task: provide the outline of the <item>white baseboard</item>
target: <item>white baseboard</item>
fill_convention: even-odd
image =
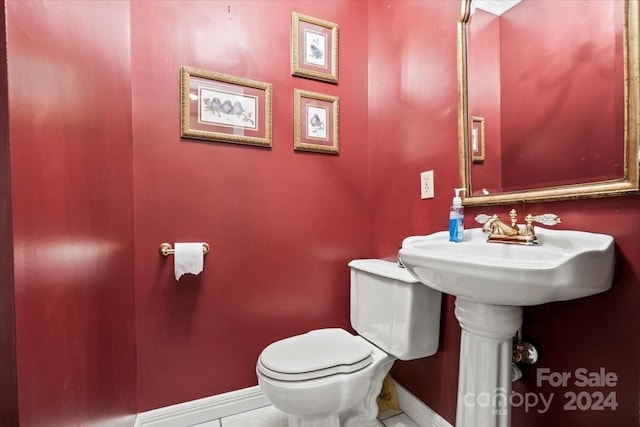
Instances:
[[[398,398],[398,402],[401,409],[406,414],[421,427],[453,427],[450,423],[417,398],[402,386],[398,383],[394,381]]]
[[[213,421],[225,417],[271,405],[269,401],[265,398],[258,386],[248,388],[152,410],[138,414],[135,423],[135,427],[186,427]],[[399,405],[402,410],[421,427],[453,427],[448,422],[395,381]]]
[[[269,401],[265,398],[258,386],[248,388],[217,395],[148,411],[138,414],[136,418],[135,427],[185,427],[212,421],[221,418],[270,405]]]

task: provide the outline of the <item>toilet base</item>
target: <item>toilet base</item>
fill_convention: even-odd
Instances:
[[[300,414],[293,414],[289,412],[288,419],[288,427],[385,427],[377,418],[378,411],[377,398],[382,389],[383,381],[396,359],[389,356],[378,350],[378,356],[376,362],[369,367],[370,373],[365,377],[369,378],[369,385],[366,393],[357,404],[349,409],[343,409],[340,413]],[[279,407],[278,402],[271,401],[273,405],[283,411],[287,412],[285,408]],[[264,382],[261,380],[260,384],[264,391]],[[269,400],[269,392],[264,394]]]
[[[340,422],[339,418],[337,414],[332,414],[300,415],[293,414],[289,414],[288,419],[288,427],[340,427]]]
[[[369,415],[361,409],[358,412],[349,414],[347,413],[343,415],[345,415],[340,427],[384,427],[384,424],[377,419],[371,419],[370,415]]]
[[[383,423],[377,419],[372,419],[365,413],[362,407],[358,411],[354,410],[346,411],[340,415],[336,414],[297,415],[293,414],[288,414],[288,427],[384,427]]]

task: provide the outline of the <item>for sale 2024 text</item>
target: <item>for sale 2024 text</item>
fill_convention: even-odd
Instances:
[[[552,387],[574,387],[588,389],[581,391],[568,391],[564,393],[564,402],[563,409],[568,411],[585,410],[601,411],[608,410],[616,410],[618,405],[617,400],[616,391],[611,389],[616,388],[618,381],[618,375],[614,372],[607,372],[605,368],[601,367],[598,371],[590,371],[585,368],[579,368],[574,371],[553,372],[548,368],[538,368],[536,376],[536,385],[540,387],[546,384]],[[553,399],[554,392],[549,395],[549,401]],[[593,388],[598,388],[598,390],[592,391]]]

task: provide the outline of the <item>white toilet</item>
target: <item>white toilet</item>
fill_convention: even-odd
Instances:
[[[396,359],[410,360],[433,355],[438,349],[441,302],[441,294],[420,283],[407,271],[388,261],[370,259],[350,261],[351,273],[350,318],[352,327],[360,334],[355,336],[344,330],[336,328],[315,330],[275,342],[266,347],[259,356],[256,369],[260,387],[268,400],[277,408],[289,415],[289,427],[365,427],[382,425],[377,421],[378,406],[376,402],[384,379]]]

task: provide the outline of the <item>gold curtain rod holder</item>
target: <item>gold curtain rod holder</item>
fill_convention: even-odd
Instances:
[[[166,257],[167,256],[175,254],[175,250],[170,243],[161,243],[159,247],[160,254]],[[205,255],[209,252],[210,248],[209,244],[205,243],[203,243],[203,254],[206,254]]]

